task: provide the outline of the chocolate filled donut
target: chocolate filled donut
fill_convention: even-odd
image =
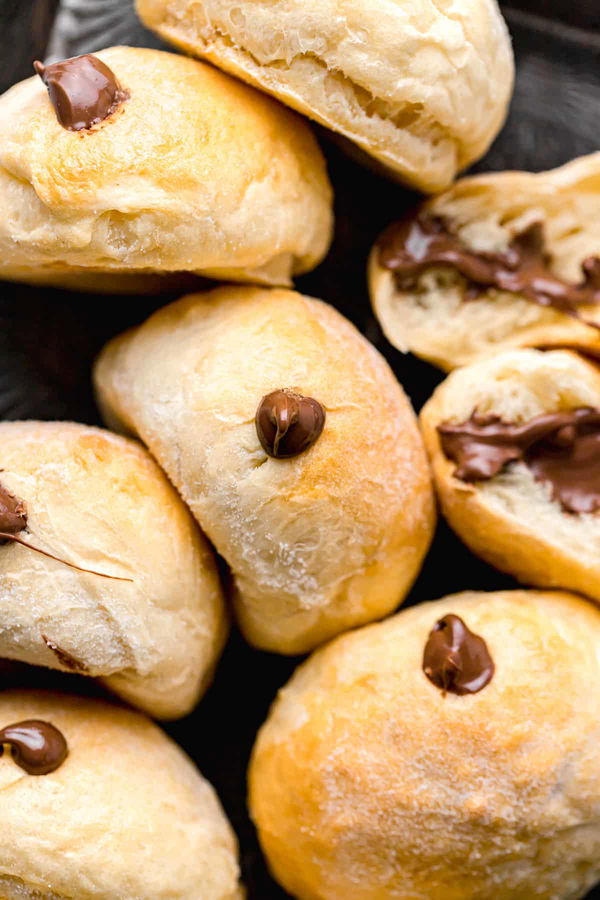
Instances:
[[[36,62],[36,75],[12,87],[0,99],[0,279],[99,292],[138,293],[180,290],[205,278],[264,284],[289,285],[293,277],[314,267],[327,252],[332,232],[331,190],[323,157],[307,123],[280,105],[204,63],[162,51],[133,47],[115,47],[46,65]]]
[[[4,690],[0,692],[0,752],[0,793],[3,799],[0,820],[0,897],[4,900],[184,900],[243,900],[235,837],[213,789],[179,747],[147,718],[118,705],[51,692]]]
[[[137,0],[137,9],[144,23],[174,45],[205,59],[266,92],[335,132],[352,154],[427,193],[446,188],[461,170],[482,155],[503,123],[513,84],[514,65],[508,32],[495,0],[464,0],[449,7],[421,0],[405,3],[376,0],[329,0],[282,0],[266,3],[256,0]]]
[[[597,212],[600,195],[600,153],[576,159],[557,170],[539,173],[509,172],[473,176],[458,181],[453,187],[409,212],[388,227],[375,244],[369,262],[369,285],[374,310],[389,341],[403,352],[411,351],[447,371],[513,347],[574,347],[596,357],[600,352],[600,239],[597,226]]]
[[[537,897],[549,900],[583,898],[600,878],[600,754],[597,747],[600,695],[594,688],[600,676],[600,610],[575,594],[518,590],[495,593],[469,592],[414,606],[384,621],[337,638],[307,660],[280,691],[256,740],[249,771],[249,806],[271,871],[286,891],[297,900],[389,900],[395,898],[447,900],[511,900]]]
[[[597,367],[571,351],[510,350],[453,372],[438,388],[421,412],[421,422],[442,512],[462,540],[479,556],[530,585],[572,589],[600,601],[600,575],[596,561],[600,552],[600,378]]]
[[[214,555],[182,501],[149,455],[136,443],[95,428],[69,423],[3,422],[0,429],[0,657],[93,678],[123,698],[159,718],[175,718],[191,711],[211,680],[227,631],[227,620]]]
[[[385,615],[401,603],[418,571],[432,535],[435,514],[425,456],[410,404],[384,360],[347,320],[326,304],[290,291],[232,286],[184,298],[158,312],[137,329],[115,338],[103,351],[94,369],[98,400],[108,426],[139,436],[160,463],[231,570],[235,608],[242,630],[252,645],[288,654],[305,652],[344,630]]]

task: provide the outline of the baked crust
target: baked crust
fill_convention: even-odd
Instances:
[[[70,751],[66,761],[49,776],[27,776],[6,753],[0,760],[0,790],[2,794],[2,815],[0,819],[0,897],[11,900],[198,900],[200,884],[202,900],[242,900],[235,838],[214,791],[185,754],[163,732],[143,716],[103,702],[44,692],[4,691],[0,694],[0,721],[3,726],[35,717],[50,722],[64,734]]]
[[[175,718],[189,713],[210,682],[227,633],[227,621],[214,554],[183,503],[149,454],[139,444],[96,428],[69,423],[31,422],[0,422],[0,484],[26,504],[28,531],[19,535],[25,541],[78,566],[131,581],[113,580],[81,572],[16,544],[0,546],[0,657],[94,677],[125,699],[159,718]]]
[[[96,54],[113,72],[130,97],[102,122],[88,131],[70,132],[59,124],[45,87],[37,76],[18,84],[0,98],[0,203],[4,212],[0,224],[0,278],[99,290],[136,292],[157,287],[157,276],[168,276],[164,287],[171,288],[185,272],[212,278],[288,285],[293,275],[312,269],[327,252],[332,231],[331,192],[323,158],[307,124],[268,98],[203,63],[168,53],[141,48],[115,47]]]
[[[429,193],[447,187],[459,170],[483,155],[503,123],[513,86],[514,65],[508,32],[494,0],[465,0],[460,4],[416,2],[409,4],[395,0],[330,0],[279,0],[267,4],[256,0],[137,0],[137,9],[144,23],[183,50],[201,56],[347,138],[395,176]]]
[[[597,745],[600,697],[592,687],[600,675],[600,612],[591,604],[569,594],[514,591],[494,593],[469,592],[412,607],[385,621],[342,636],[312,656],[281,691],[256,741],[249,773],[250,809],[274,877],[298,900],[376,900],[426,898],[430,900],[577,900],[600,878],[600,758]],[[495,663],[495,675],[483,691],[466,696],[444,695],[422,671],[423,650],[434,623],[449,613],[457,614],[484,639]]]
[[[433,531],[435,514],[428,468],[414,414],[405,395],[382,357],[339,313],[322,302],[285,290],[231,287],[187,297],[159,311],[140,327],[112,340],[96,363],[95,378],[100,407],[109,426],[139,436],[168,474],[214,545],[231,567],[238,619],[247,638],[259,647],[285,653],[304,652],[345,629],[385,615],[403,600],[421,565]],[[270,459],[261,446],[253,419],[262,398],[277,389],[288,389],[321,402],[327,411],[324,431],[311,449],[293,459]]]

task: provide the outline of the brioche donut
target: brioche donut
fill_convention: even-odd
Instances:
[[[374,310],[388,339],[398,350],[412,352],[447,371],[513,347],[576,347],[598,356],[600,350],[600,225],[597,214],[600,201],[600,152],[576,160],[559,169],[539,174],[508,172],[466,178],[390,227],[375,245],[369,261],[369,283]]]
[[[0,749],[6,749],[0,761],[0,789],[2,793],[2,815],[0,819],[0,897],[4,900],[210,900],[243,900],[243,891],[238,885],[237,843],[212,787],[207,783],[184,753],[158,728],[141,715],[102,702],[51,693],[14,691],[0,692]],[[26,739],[32,731],[39,749],[27,752]],[[39,761],[45,754],[45,763],[46,775],[40,770]]]
[[[158,276],[177,278],[183,272],[212,278],[288,285],[293,275],[309,270],[321,260],[329,245],[332,225],[331,194],[323,157],[306,123],[266,97],[205,64],[173,54],[147,49],[117,47],[46,67],[38,66],[39,74],[11,88],[0,100],[0,278],[97,290],[143,291],[149,283],[154,289]]]
[[[212,552],[182,501],[147,452],[136,443],[95,428],[68,423],[5,422],[0,425],[0,657],[93,677],[111,690],[158,718],[174,718],[190,712],[210,681],[227,632],[221,587]]]
[[[459,170],[484,154],[503,123],[513,86],[513,59],[507,30],[494,0],[465,0],[451,9],[421,0],[409,3],[392,0],[333,0],[327,4],[316,0],[276,0],[267,4],[258,0],[137,0],[137,9],[144,23],[183,50],[200,56],[269,93],[347,139],[402,180],[428,192],[446,188]]]
[[[421,421],[442,510],[452,528],[477,555],[527,584],[575,590],[600,601],[600,414],[600,373],[596,367],[570,351],[511,350],[451,373],[422,410]]]
[[[286,654],[302,653],[345,629],[385,615],[401,602],[418,572],[434,527],[434,504],[422,442],[410,404],[382,357],[338,312],[322,302],[288,291],[233,286],[187,297],[158,311],[143,325],[111,341],[101,355],[94,371],[99,402],[109,427],[139,436],[167,473],[204,530],[232,570],[235,605],[244,635],[256,646]]]
[[[600,878],[600,755],[598,751],[600,696],[592,687],[600,676],[600,611],[573,595],[522,591],[491,593],[468,592],[410,608],[392,618],[336,639],[304,663],[279,695],[256,741],[249,773],[250,807],[264,851],[275,878],[298,900],[376,900],[426,898],[430,900],[577,900]],[[466,673],[481,680],[467,685],[451,678]],[[436,684],[436,675],[451,676]]]

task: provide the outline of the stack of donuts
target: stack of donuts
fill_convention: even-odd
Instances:
[[[144,23],[188,55],[120,46],[45,65],[0,97],[0,278],[39,286],[120,294],[184,294],[105,346],[91,373],[106,429],[68,422],[21,421],[0,423],[0,659],[64,673],[72,694],[26,687],[0,691],[0,900],[238,900],[246,896],[234,833],[211,785],[153,720],[186,717],[203,701],[233,622],[252,647],[278,654],[311,654],[276,698],[256,741],[249,768],[249,807],[267,864],[285,891],[302,900],[576,900],[600,881],[600,609],[600,298],[600,153],[538,175],[514,172],[454,179],[485,152],[504,121],[514,82],[510,39],[494,0],[236,0],[137,0]],[[406,395],[380,353],[332,305],[293,291],[293,280],[324,260],[333,237],[332,193],[324,158],[307,118],[319,124],[365,165],[428,196],[382,231],[365,266],[374,312],[391,344],[449,372],[417,418]],[[436,523],[436,499],[445,518],[471,551],[521,582],[521,589],[456,594],[398,612],[426,560]]]

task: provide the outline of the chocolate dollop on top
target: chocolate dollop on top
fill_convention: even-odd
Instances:
[[[13,495],[0,483],[0,533],[15,535],[23,531],[27,525],[27,516],[24,502]]]
[[[90,54],[72,58],[46,66],[36,60],[34,67],[46,85],[59,122],[67,130],[78,131],[89,128],[107,118],[128,95],[122,90],[112,70],[97,57]]]
[[[545,250],[543,226],[537,222],[513,239],[506,252],[484,252],[471,250],[452,232],[444,221],[421,211],[390,226],[379,239],[379,259],[381,266],[393,272],[400,289],[405,290],[414,287],[420,275],[433,266],[447,265],[455,269],[470,283],[466,299],[477,297],[487,287],[517,294],[544,307],[550,307],[579,319],[578,306],[600,303],[600,257],[591,257],[582,262],[583,278],[581,284],[569,284],[553,274],[550,268],[550,259]]]
[[[68,747],[64,736],[57,728],[50,723],[38,720],[26,720],[6,727],[0,730],[0,757],[3,753],[4,745],[10,745],[15,763],[30,775],[42,776],[51,773],[60,767],[68,755]]]
[[[455,477],[467,482],[490,479],[499,473],[512,461],[522,461],[530,468],[537,480],[550,485],[553,499],[558,500],[565,511],[572,513],[591,513],[600,508],[600,409],[581,408],[569,412],[540,415],[523,424],[506,423],[496,416],[480,416],[475,411],[466,422],[456,425],[445,423],[438,427],[442,448],[446,456],[456,463]]]
[[[477,693],[489,684],[495,672],[495,666],[484,639],[470,630],[461,618],[453,614],[448,614],[438,621],[430,633],[425,647],[423,659],[423,670],[428,679],[441,690],[459,695]]]
[[[295,457],[307,450],[317,441],[323,431],[326,415],[324,407],[315,399],[298,394],[290,390],[281,389],[264,396],[257,409],[255,420],[257,433],[262,447],[269,456],[280,459]]]

